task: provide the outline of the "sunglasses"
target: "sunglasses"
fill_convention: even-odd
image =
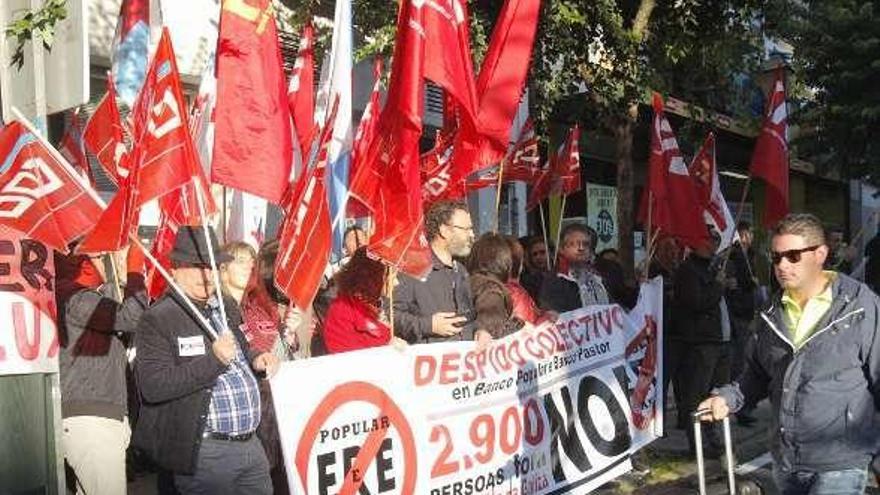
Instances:
[[[801,254],[814,251],[822,245],[816,245],[814,246],[798,249],[794,249],[781,252],[777,252],[771,251],[770,255],[773,265],[779,265],[784,258],[793,264],[797,263],[801,261]]]

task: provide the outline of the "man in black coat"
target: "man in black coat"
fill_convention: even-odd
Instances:
[[[743,372],[735,381],[712,391],[712,397],[701,403],[698,409],[710,411],[705,418],[719,420],[748,403],[769,397],[771,408],[769,433],[775,480],[779,492],[792,495],[823,494],[862,494],[865,489],[869,465],[878,452],[880,431],[880,298],[864,285],[842,273],[823,270],[823,265],[830,254],[822,224],[814,215],[792,214],[783,219],[773,231],[771,256],[775,274],[784,290],[774,296],[769,307],[760,313],[760,323]]]
[[[187,299],[169,288],[168,293],[146,311],[139,324],[136,338],[138,353],[135,364],[136,379],[143,404],[134,435],[134,444],[145,451],[159,466],[173,473],[176,487],[183,494],[196,493],[272,494],[272,486],[265,452],[254,434],[260,419],[260,400],[257,374],[274,372],[278,364],[277,358],[269,353],[255,355],[239,328],[243,321],[232,298],[222,298],[227,320],[223,321],[203,229],[199,226],[182,226],[178,232],[171,256],[173,277]],[[210,231],[211,242],[219,264],[230,257],[219,252],[214,234]]]
[[[686,415],[695,410],[698,403],[712,388],[728,382],[730,375],[730,327],[723,321],[722,306],[725,287],[718,279],[717,264],[713,262],[720,240],[718,233],[713,231],[711,240],[694,249],[676,272],[674,282],[675,304],[674,312],[675,326],[686,348],[681,370],[682,400],[679,406],[679,425],[686,421]],[[709,452],[713,457],[720,453],[714,429],[706,427]],[[694,448],[693,430],[686,427],[690,448]]]
[[[399,276],[399,283],[394,291],[394,321],[396,335],[412,344],[474,339],[477,333],[484,334],[487,338],[489,333],[476,331],[472,297],[468,272],[457,259],[464,259],[469,256],[474,240],[473,226],[466,203],[458,201],[438,201],[429,208],[425,216],[425,228],[432,254],[432,269],[424,281],[403,274]]]

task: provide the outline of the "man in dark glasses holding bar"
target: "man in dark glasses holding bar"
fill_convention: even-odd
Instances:
[[[791,214],[782,220],[773,231],[771,257],[776,277],[782,289],[760,315],[760,324],[743,372],[735,383],[714,390],[712,396],[700,404],[698,410],[708,410],[705,420],[719,420],[740,409],[745,402],[755,402],[769,396],[772,411],[770,434],[776,484],[783,495],[863,494],[866,484],[868,467],[877,450],[880,428],[877,418],[880,405],[880,299],[865,285],[843,274],[822,270],[829,252],[822,223],[812,214]]]

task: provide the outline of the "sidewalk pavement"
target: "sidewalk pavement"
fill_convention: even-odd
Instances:
[[[699,493],[697,477],[696,460],[689,452],[685,431],[674,428],[677,412],[672,408],[667,410],[665,417],[666,436],[654,442],[635,457],[636,463],[645,465],[650,471],[647,475],[630,474],[623,476],[593,492],[600,495],[690,495]],[[731,430],[738,475],[737,479],[746,479],[756,482],[761,488],[763,494],[778,495],[772,481],[768,442],[768,434],[770,407],[768,401],[763,401],[754,412],[757,422],[749,427],[741,427],[735,420],[731,419]],[[707,492],[712,495],[727,494],[726,467],[720,460],[706,460]],[[866,494],[880,495],[880,490],[874,485],[866,489]]]

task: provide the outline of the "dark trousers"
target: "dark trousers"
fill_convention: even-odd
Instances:
[[[731,350],[729,343],[702,343],[698,344],[687,344],[686,356],[681,368],[682,398],[679,406],[680,418],[682,413],[687,416],[686,423],[690,424],[690,414],[695,411],[700,402],[707,398],[712,389],[730,382]]]
[[[663,394],[664,400],[668,400],[669,396],[669,385],[672,384],[675,403],[680,415],[676,427],[680,429],[687,428],[689,423],[685,420],[682,424],[683,415],[682,410],[683,387],[681,381],[681,370],[686,357],[687,345],[683,342],[679,340],[669,339],[663,342]]]
[[[183,495],[195,494],[214,495],[272,495],[273,489],[269,471],[269,465],[263,448],[259,440],[254,436],[246,441],[215,440],[208,438],[203,439],[199,450],[196,469],[193,475],[175,475],[174,480],[178,491]]]

